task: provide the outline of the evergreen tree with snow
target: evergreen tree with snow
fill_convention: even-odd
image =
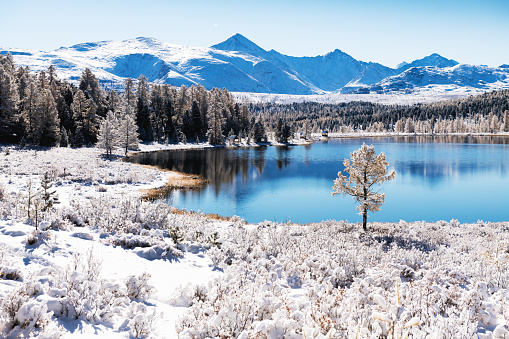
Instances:
[[[385,193],[379,193],[379,190],[375,190],[376,186],[395,178],[395,171],[388,175],[387,168],[388,164],[383,152],[377,155],[373,145],[369,146],[363,144],[361,148],[351,153],[351,160],[345,159],[344,162],[345,172],[349,174],[348,178],[340,172],[338,172],[338,178],[334,180],[332,196],[339,194],[352,196],[359,204],[356,208],[363,217],[363,229],[367,231],[367,211],[373,212],[378,211],[385,200]]]
[[[40,115],[39,120],[37,123],[38,128],[37,130],[39,145],[44,146],[57,146],[60,142],[60,122],[57,111],[56,104],[51,92],[48,87],[47,89],[42,90],[40,97],[39,103]]]
[[[226,121],[223,115],[223,104],[219,99],[221,94],[220,90],[214,88],[211,93],[211,102],[209,103],[207,116],[208,118],[208,129],[207,134],[209,143],[213,145],[219,145],[224,143],[223,131]]]
[[[101,88],[98,80],[90,69],[86,68],[82,73],[79,84],[79,88],[85,95],[87,99],[92,99],[99,112],[102,110],[104,97],[103,92]]]
[[[198,140],[203,138],[203,134],[202,115],[197,101],[193,101],[192,106],[191,112],[192,120],[192,124],[194,128],[195,135],[194,135]]]
[[[46,171],[41,181],[41,185],[43,190],[42,193],[42,199],[44,203],[43,206],[42,211],[45,212],[56,204],[59,204],[58,197],[55,190],[50,190],[53,186],[53,184],[49,175]]]
[[[40,92],[34,81],[30,78],[29,78],[24,90],[21,102],[21,114],[24,124],[24,133],[25,139],[28,143],[33,144],[38,143],[37,136],[37,125],[39,113],[39,109],[38,105],[40,101],[39,96]]]
[[[19,111],[18,110],[19,96],[14,75],[14,63],[10,54],[4,56],[0,55],[0,141],[7,142],[5,141],[12,142],[18,140],[18,126],[20,119]]]
[[[150,109],[149,94],[149,86],[147,78],[143,75],[140,75],[138,79],[138,84],[136,94],[137,94],[136,109],[136,118],[138,126],[138,132],[141,140],[146,141],[154,141],[153,121],[152,116]]]
[[[97,140],[97,135],[99,126],[98,119],[99,118],[96,114],[96,106],[93,100],[87,99],[84,93],[79,89],[73,97],[73,101],[71,105],[71,109],[73,113],[73,117],[76,127],[76,134],[81,136],[84,143],[95,143]],[[74,146],[82,146],[78,144]]]

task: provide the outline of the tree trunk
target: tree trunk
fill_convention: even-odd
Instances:
[[[366,205],[364,205],[363,214],[363,227],[364,231],[367,231],[367,209]],[[363,198],[364,202],[367,200],[368,196],[368,191],[366,187],[366,186],[363,187],[363,192],[364,194]],[[364,168],[364,179],[363,183],[364,185],[367,183],[367,168],[368,167]]]

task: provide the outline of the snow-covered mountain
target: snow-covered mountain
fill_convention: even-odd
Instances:
[[[239,33],[212,47],[191,47],[167,43],[151,38],[138,38],[122,41],[106,41],[80,44],[48,52],[32,51],[0,47],[0,54],[11,53],[17,63],[37,71],[46,69],[53,63],[60,77],[76,82],[85,68],[90,68],[105,86],[119,88],[126,77],[136,78],[142,74],[154,83],[166,83],[174,86],[200,84],[209,90],[213,87],[224,88],[234,92],[276,93],[285,94],[321,94],[329,92],[360,93],[403,90],[407,91],[429,85],[450,85],[489,89],[498,88],[509,88],[509,71],[508,67],[490,68],[483,66],[460,65],[456,61],[434,54],[410,63],[403,63],[393,68],[376,63],[360,61],[337,49],[323,56],[309,57],[295,57],[284,55],[274,50],[266,51]]]
[[[492,68],[485,66],[478,66],[463,64],[457,64],[456,66],[443,68],[437,67],[413,67],[408,69],[400,74],[388,77],[377,83],[362,89],[366,92],[371,92],[384,93],[398,91],[410,91],[417,88],[422,88],[432,86],[437,86],[448,85],[452,87],[460,87],[491,90],[509,88],[509,69],[501,67],[496,68]]]
[[[428,66],[440,68],[452,67],[459,64],[456,60],[448,59],[443,57],[435,53],[425,57],[421,59],[416,60],[410,63],[403,62],[396,67],[399,71],[404,71],[413,67],[424,67]]]

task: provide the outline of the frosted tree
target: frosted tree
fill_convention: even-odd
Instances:
[[[403,133],[404,131],[404,126],[402,120],[397,120],[394,127],[394,131],[397,133]]]
[[[388,175],[387,168],[388,164],[383,152],[376,156],[374,145],[368,146],[364,143],[361,148],[351,153],[351,160],[345,159],[344,162],[345,172],[349,174],[348,178],[340,172],[338,172],[338,178],[334,180],[332,196],[339,194],[352,196],[358,204],[357,209],[363,217],[363,229],[367,230],[367,211],[373,212],[378,211],[385,200],[385,194],[376,189],[377,185],[384,183],[386,181],[394,179],[395,175],[394,171]]]
[[[137,149],[139,145],[139,141],[137,129],[138,129],[134,116],[134,113],[130,105],[125,106],[125,115],[120,119],[118,133],[119,131],[119,145],[125,152],[126,157],[129,149]]]
[[[225,125],[226,120],[223,116],[223,105],[219,98],[218,94],[219,90],[213,89],[213,99],[209,105],[207,114],[209,127],[207,133],[208,139],[210,144],[215,145],[223,144],[223,133],[222,131]]]
[[[503,122],[501,126],[501,132],[509,132],[509,111],[507,110],[504,111]]]
[[[39,95],[39,89],[31,78],[28,78],[27,84],[23,92],[22,101],[22,107],[21,114],[24,121],[24,125],[26,141],[30,143],[34,143],[39,142],[36,140],[37,130],[37,126]]]
[[[415,132],[414,128],[414,124],[412,119],[410,118],[409,117],[406,121],[404,129],[405,134],[406,133],[413,133]]]
[[[112,111],[109,111],[105,119],[101,122],[99,132],[97,146],[101,148],[105,149],[107,158],[111,158],[110,157],[113,151],[120,143],[120,136],[118,128],[119,124],[115,116]]]
[[[134,92],[134,83],[132,79],[131,78],[127,78],[124,82],[124,97],[128,104],[130,106],[134,108],[136,104],[136,96]]]
[[[59,204],[58,197],[56,194],[56,190],[52,190],[53,184],[48,172],[46,172],[41,180],[42,194],[42,199],[44,203],[43,205],[42,212],[45,212],[56,204]]]

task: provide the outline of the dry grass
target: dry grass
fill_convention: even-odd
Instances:
[[[152,189],[142,190],[144,194],[143,200],[152,201],[167,197],[168,197],[171,191],[177,189],[187,190],[198,189],[203,187],[210,182],[209,181],[200,176],[168,171],[169,170],[162,170],[169,172],[173,173],[173,174],[165,185],[161,187]],[[144,166],[149,167],[151,166],[141,165]]]
[[[198,212],[192,211],[183,210],[183,209],[172,208],[172,212],[179,215],[195,215],[197,214],[205,216],[210,219],[214,220],[223,221],[231,221],[233,217],[221,216],[219,215],[214,213],[206,214]]]
[[[155,168],[161,171],[168,172],[173,174],[165,185],[159,188],[145,189],[141,190],[144,195],[143,195],[142,199],[148,201],[153,201],[169,197],[171,191],[176,189],[187,190],[199,189],[203,187],[210,182],[210,181],[198,175],[195,175],[172,171],[162,168],[156,166],[137,164],[146,168]],[[221,216],[215,213],[205,214],[199,212],[183,210],[181,209],[173,208],[172,211],[177,214],[184,215],[188,215],[199,214],[204,215],[208,218],[220,221],[230,221],[232,217]]]

